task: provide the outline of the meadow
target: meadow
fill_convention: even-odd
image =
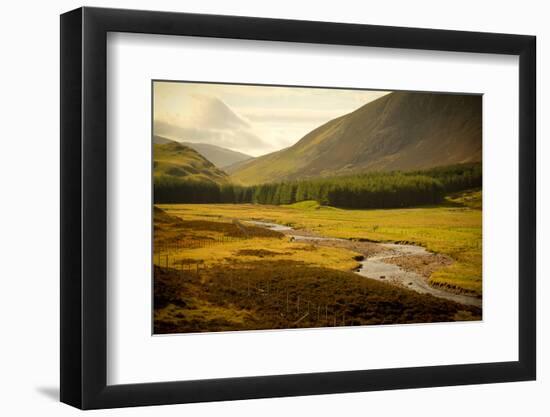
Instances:
[[[370,210],[353,210],[322,206],[313,201],[300,202],[290,205],[276,206],[245,204],[241,205],[229,204],[158,205],[169,213],[191,219],[206,219],[219,221],[246,220],[263,220],[290,226],[298,230],[304,229],[323,236],[381,242],[393,242],[410,243],[423,246],[430,251],[447,255],[453,259],[453,263],[432,274],[430,281],[431,285],[441,286],[458,291],[462,290],[481,295],[482,291],[481,267],[482,263],[482,226],[481,191],[475,190],[451,195],[442,206],[396,209]]]
[[[481,296],[481,190],[449,195],[442,205],[407,209],[353,210],[323,206],[313,200],[287,205],[228,204],[160,204],[155,207],[154,261],[155,265],[155,333],[167,333],[305,327],[431,322],[480,319],[482,310],[358,276],[352,272],[357,267],[362,254],[349,248],[314,245],[295,241],[282,233],[246,223],[251,220],[273,222],[316,235],[348,239],[358,242],[405,242],[425,246],[429,251],[450,257],[453,261],[436,269],[429,277],[430,285]]]

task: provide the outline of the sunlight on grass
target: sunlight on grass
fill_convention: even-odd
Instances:
[[[308,244],[291,243],[287,237],[283,239],[254,238],[219,244],[214,244],[210,246],[182,251],[174,251],[170,254],[168,267],[176,267],[181,260],[204,261],[205,268],[222,263],[227,263],[233,261],[253,261],[259,259],[263,256],[243,255],[247,250],[251,253],[259,248],[272,253],[269,259],[295,261],[309,263],[324,267],[346,271],[357,268],[358,264],[353,258],[357,253],[345,249],[325,247],[314,247]]]
[[[476,209],[449,206],[422,208],[372,210],[349,210],[320,206],[317,202],[307,201],[285,206],[273,206],[246,204],[194,204],[158,205],[169,213],[186,220],[232,221],[233,219],[246,220],[263,220],[291,226],[297,229],[305,229],[326,236],[350,239],[361,239],[385,242],[408,242],[424,246],[430,251],[447,255],[454,259],[456,263],[434,272],[430,278],[430,283],[471,291],[481,295],[482,285],[482,212]],[[325,253],[324,248],[314,251],[288,255],[280,255],[280,259],[300,260],[343,270],[352,268],[351,252],[341,249],[328,248]],[[208,258],[214,256],[218,259],[233,256],[233,249],[228,244],[215,255],[208,254],[208,249],[198,252],[189,251],[187,256]],[[284,252],[290,251],[288,242],[268,240],[262,247],[275,251]],[[476,207],[481,199],[481,191],[465,197]],[[257,247],[257,243],[251,242],[251,247]],[[241,242],[238,248],[246,247]]]

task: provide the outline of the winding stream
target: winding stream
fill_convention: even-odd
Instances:
[[[481,307],[482,301],[480,298],[473,296],[453,293],[431,287],[423,276],[413,271],[407,271],[397,265],[385,262],[392,258],[407,256],[419,256],[431,254],[426,249],[420,246],[405,244],[383,243],[377,243],[377,245],[382,251],[360,262],[361,266],[353,272],[368,278],[386,282],[408,288],[419,293],[430,294],[434,296],[463,304]],[[275,223],[260,221],[246,221],[246,223],[266,228],[292,236],[293,240],[313,243],[321,241],[344,242],[349,243],[349,240],[337,238],[318,236],[312,236],[303,234],[291,227]]]

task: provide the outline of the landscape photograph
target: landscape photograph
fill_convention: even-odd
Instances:
[[[152,265],[153,334],[166,334],[455,322],[482,321],[482,96],[473,94],[236,84],[156,80],[152,82],[152,173],[153,187],[152,220],[153,236]]]

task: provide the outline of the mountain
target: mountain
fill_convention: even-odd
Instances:
[[[369,103],[350,113],[332,120],[310,132],[291,147],[238,164],[231,172],[231,179],[238,183],[249,184],[347,174],[368,171],[412,170],[453,164],[482,161],[482,105],[481,96],[426,93],[393,92]]]
[[[172,140],[162,136],[156,135],[154,135],[153,138],[153,144],[160,144],[173,143],[177,141]]]
[[[219,168],[223,168],[253,158],[249,155],[218,146],[204,143],[182,142],[181,143],[195,150]]]
[[[155,95],[153,127],[153,133],[162,137],[175,139],[182,142],[203,143],[211,143],[229,149],[239,149],[244,143],[248,152],[260,153],[266,149],[270,149],[270,145],[257,135],[255,130],[248,120],[242,117],[222,100],[217,97],[205,94],[188,93],[180,95],[174,100],[174,86],[170,83],[160,83],[155,85]]]
[[[252,157],[249,159],[243,160],[224,167],[223,168],[224,171],[230,175],[235,172],[237,172],[240,168],[249,163],[254,159],[256,158]]]
[[[195,150],[219,168],[223,168],[251,159],[251,156],[243,153],[224,148],[219,146],[203,143],[186,142],[173,140],[159,135],[153,135],[153,144],[179,143],[190,148]]]
[[[157,143],[153,145],[154,173],[155,179],[162,178],[166,179],[170,178],[177,181],[184,180],[196,181],[220,184],[228,182],[228,175],[202,156],[195,150],[176,142],[171,141],[166,143]]]

